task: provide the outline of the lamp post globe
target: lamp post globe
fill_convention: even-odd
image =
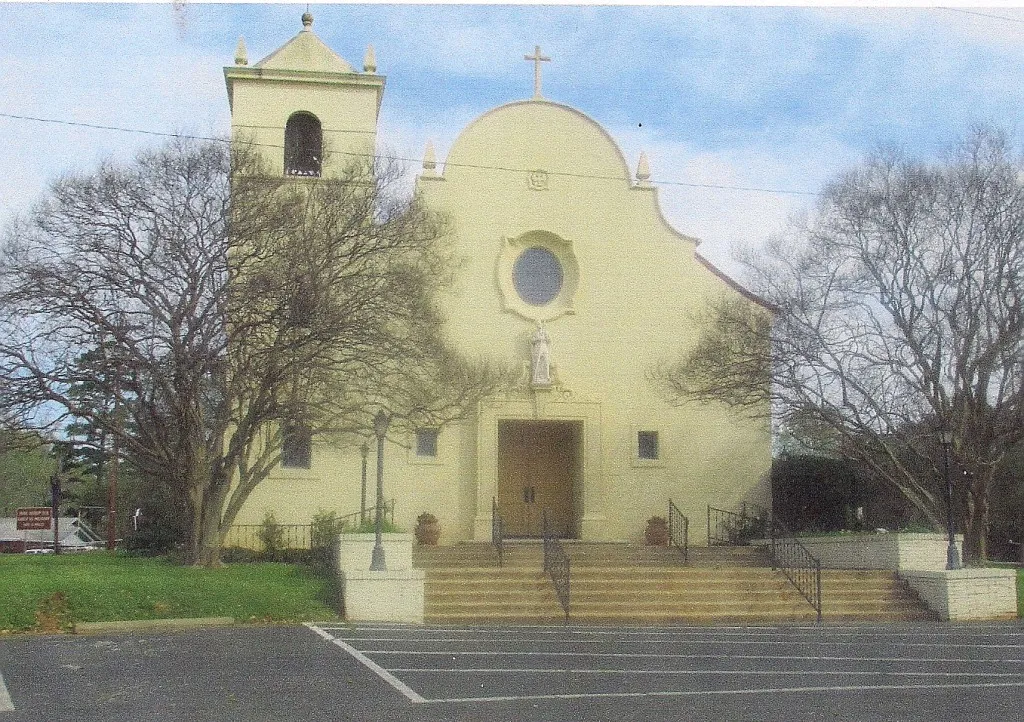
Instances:
[[[385,551],[382,544],[382,511],[383,489],[383,457],[384,441],[390,421],[389,417],[383,410],[379,410],[373,420],[374,432],[377,438],[377,481],[375,515],[375,543],[372,553],[370,571],[386,571]]]

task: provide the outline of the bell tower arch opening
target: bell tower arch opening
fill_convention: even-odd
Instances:
[[[284,175],[304,177],[320,177],[322,172],[323,152],[323,135],[320,121],[314,114],[304,111],[291,114],[287,121],[285,131],[284,154]]]

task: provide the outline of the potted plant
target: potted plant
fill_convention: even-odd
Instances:
[[[424,512],[417,517],[417,523],[414,531],[417,542],[421,545],[437,545],[441,532],[438,520],[434,515]]]
[[[647,524],[645,532],[645,544],[652,546],[667,546],[669,539],[668,521],[664,518],[659,516],[654,516],[647,520]]]

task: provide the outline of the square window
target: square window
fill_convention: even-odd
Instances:
[[[644,460],[655,460],[659,459],[659,440],[657,431],[637,431],[637,458]]]
[[[286,425],[283,434],[281,457],[281,466],[287,468],[300,468],[307,469],[311,468],[312,433],[307,427],[296,425]]]
[[[416,456],[423,457],[437,457],[437,449],[439,429],[418,429],[416,432]]]

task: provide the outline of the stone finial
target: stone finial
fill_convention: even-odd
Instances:
[[[243,37],[240,36],[235,53],[234,61],[237,66],[245,66],[248,64],[247,51],[246,45]]]
[[[635,175],[638,187],[651,187],[651,183],[649,181],[651,175],[648,161],[645,153],[641,151]]]
[[[309,12],[307,7],[307,11],[302,15],[301,19],[304,31],[310,31],[313,23],[313,15]]]
[[[376,73],[377,69],[377,65],[375,57],[375,52],[372,45],[368,45],[364,58],[364,63],[363,68],[365,73]]]
[[[423,175],[432,177],[436,175],[436,160],[434,148],[432,140],[428,140],[425,149],[423,161]]]

